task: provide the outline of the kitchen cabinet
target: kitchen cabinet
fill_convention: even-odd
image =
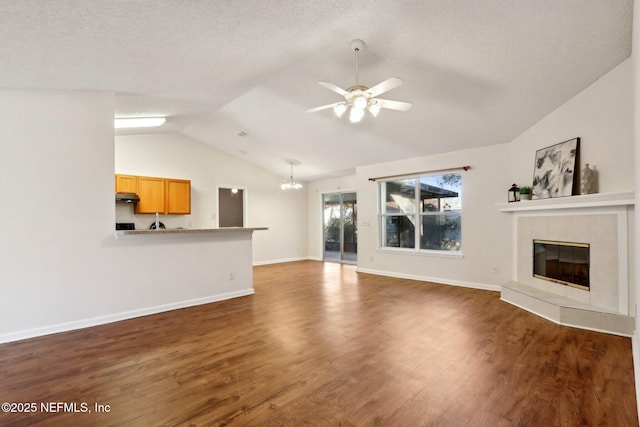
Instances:
[[[137,193],[137,176],[129,175],[121,175],[115,174],[115,193]]]
[[[166,179],[166,214],[191,214],[191,195],[190,180]]]
[[[155,177],[124,175],[117,174],[115,177],[116,192],[136,193],[140,199],[135,208],[135,214],[172,214],[187,215],[191,213],[191,184],[189,180]]]
[[[140,176],[137,179],[137,193],[141,200],[136,204],[135,213],[140,214],[146,214],[165,213],[165,178],[146,177]]]

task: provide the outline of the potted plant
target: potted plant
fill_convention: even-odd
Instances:
[[[522,186],[524,187],[520,187],[520,196],[521,200],[531,200],[531,194],[532,188],[528,186]]]

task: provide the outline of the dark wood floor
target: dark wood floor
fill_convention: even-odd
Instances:
[[[638,426],[630,339],[559,326],[500,301],[498,293],[355,273],[355,267],[309,261],[254,268],[256,295],[0,346],[0,401],[38,404],[35,414],[0,413],[0,426],[108,426],[243,426],[248,425],[283,426],[316,425],[365,426]],[[78,412],[87,409],[92,413],[44,413],[39,405],[49,402],[76,403]],[[109,412],[96,413],[94,403],[105,405]]]

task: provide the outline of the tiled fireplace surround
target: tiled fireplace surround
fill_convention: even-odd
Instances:
[[[560,324],[621,335],[630,336],[633,330],[633,315],[630,304],[628,264],[629,260],[628,237],[630,210],[633,206],[634,193],[608,193],[552,199],[527,201],[498,205],[498,210],[513,215],[513,280],[502,287],[501,296],[503,300]],[[590,243],[590,291],[579,289],[533,277],[533,239],[569,242]]]

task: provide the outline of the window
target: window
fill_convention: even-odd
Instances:
[[[456,173],[452,174],[434,175],[379,181],[380,209],[379,221],[381,233],[380,241],[383,248],[404,248],[425,251],[461,252],[462,188],[462,176]]]

